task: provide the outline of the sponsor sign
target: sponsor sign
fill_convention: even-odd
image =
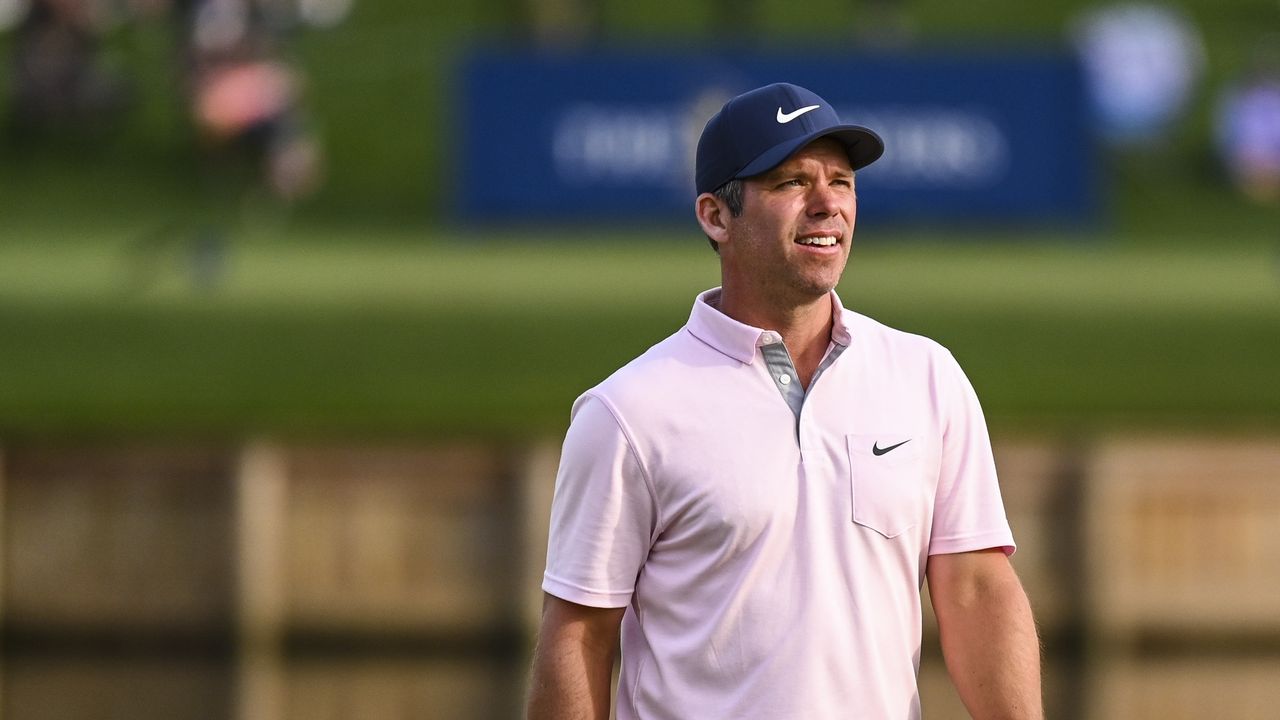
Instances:
[[[1070,54],[1054,52],[959,52],[882,55],[816,55],[809,53],[723,57],[712,54],[538,54],[508,51],[474,53],[463,65],[455,126],[462,135],[457,157],[461,173],[456,207],[463,218],[478,221],[692,221],[694,151],[701,128],[728,98],[751,88],[782,80],[808,87],[833,104],[843,120],[871,127],[885,139],[883,159],[858,173],[861,222],[934,222],[955,220],[1068,223],[1089,222],[1095,216],[1095,156],[1079,69]]]

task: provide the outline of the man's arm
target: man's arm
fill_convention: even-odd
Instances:
[[[1003,550],[995,548],[984,551],[933,555],[928,558],[927,573],[930,594],[939,625],[942,650],[949,673],[966,708],[976,720],[1039,720],[1043,718],[1040,670],[1040,646],[1027,597]]]
[[[527,715],[528,720],[605,720],[609,717],[614,658],[618,647],[620,627],[625,608],[593,608],[569,602],[548,594],[545,598],[538,642],[535,650]]]

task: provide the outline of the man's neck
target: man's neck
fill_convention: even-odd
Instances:
[[[779,333],[792,358],[802,385],[807,388],[830,343],[833,320],[833,308],[830,293],[800,303],[777,303],[773,304],[750,302],[734,293],[722,290],[716,307],[724,314],[745,324]]]

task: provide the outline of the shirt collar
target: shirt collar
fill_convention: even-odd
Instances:
[[[754,361],[757,347],[780,342],[781,338],[776,332],[754,327],[740,322],[720,312],[715,306],[719,300],[721,289],[716,287],[699,294],[696,299],[688,322],[686,326],[692,334],[718,351],[745,364]],[[849,346],[851,338],[845,319],[845,311],[836,293],[832,289],[831,294],[833,316],[832,341],[841,346]]]

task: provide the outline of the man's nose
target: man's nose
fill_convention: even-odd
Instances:
[[[817,217],[825,217],[837,213],[837,204],[836,189],[825,183],[816,183],[811,186],[808,198],[808,211],[810,215]]]

